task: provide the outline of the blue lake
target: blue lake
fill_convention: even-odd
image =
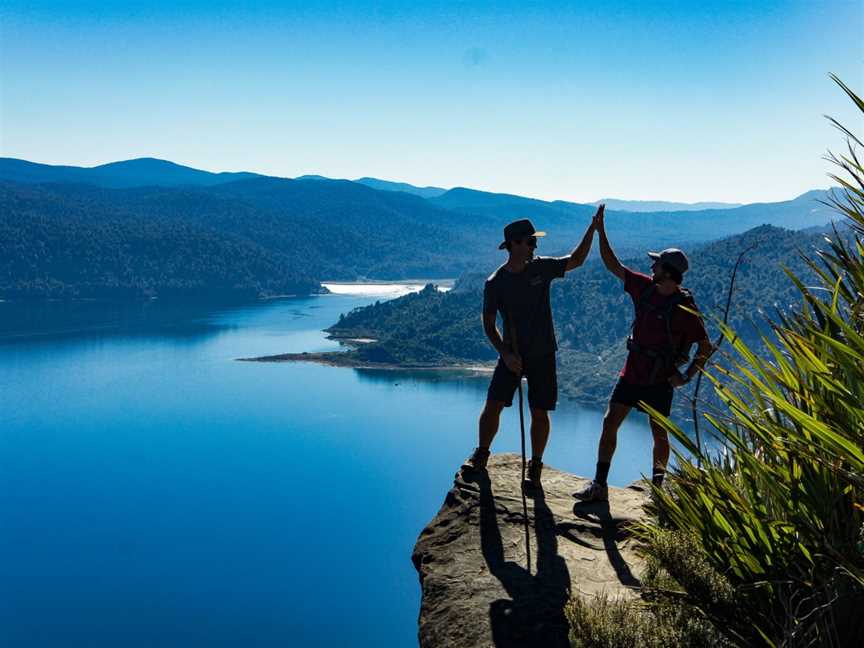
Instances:
[[[120,306],[92,303],[0,304],[0,388],[4,415],[0,435],[0,644],[4,646],[415,646],[420,589],[410,557],[417,535],[440,507],[458,466],[476,444],[476,420],[485,397],[487,379],[451,373],[366,371],[305,364],[236,362],[238,357],[339,348],[321,332],[343,313],[377,298],[356,294],[287,299],[227,306],[152,303]],[[548,464],[582,475],[592,475],[602,412],[564,401],[553,415],[553,431],[546,457]],[[643,417],[634,414],[622,429],[610,483],[628,484],[650,468],[650,433]],[[493,451],[519,451],[518,412],[507,409]]]

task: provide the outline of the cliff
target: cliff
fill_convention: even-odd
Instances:
[[[492,456],[487,472],[460,470],[439,512],[420,534],[412,558],[420,577],[422,600],[419,621],[419,641],[421,648],[450,648],[538,646],[549,647],[568,646],[568,626],[562,608],[571,595],[590,595],[605,592],[613,596],[635,597],[641,563],[627,530],[628,523],[640,517],[648,493],[644,485],[635,484],[623,489],[609,488],[610,503],[583,503],[571,497],[587,480],[545,466],[542,490],[521,493],[521,457],[512,453]]]

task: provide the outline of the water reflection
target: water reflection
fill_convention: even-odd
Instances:
[[[407,388],[416,387],[429,388],[435,390],[462,390],[485,393],[488,387],[491,373],[470,370],[434,369],[427,370],[417,369],[384,369],[354,368],[353,371],[356,375],[359,382],[382,386],[400,387]]]
[[[137,302],[76,301],[30,303],[0,302],[0,345],[55,341],[60,339],[81,338],[134,337],[143,338],[171,337],[185,339],[208,336],[237,326],[227,321],[217,321],[210,318],[215,312],[246,307],[255,304],[232,302],[175,302],[154,300]]]

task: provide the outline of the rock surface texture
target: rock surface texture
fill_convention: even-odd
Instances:
[[[521,457],[510,453],[491,457],[487,471],[460,470],[438,514],[419,535],[412,558],[421,580],[422,600],[419,621],[419,641],[421,648],[526,647],[569,647],[564,605],[571,595],[591,595],[604,592],[614,596],[636,597],[641,561],[634,552],[635,541],[628,537],[627,523],[640,518],[649,489],[639,483],[623,489],[609,488],[609,503],[581,503],[571,495],[586,484],[587,480],[545,466],[541,489],[526,489],[524,501],[521,486]]]

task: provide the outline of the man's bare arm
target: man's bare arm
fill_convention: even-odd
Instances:
[[[688,380],[694,377],[704,366],[714,351],[714,348],[710,340],[706,337],[698,343],[698,348],[693,360],[686,370],[685,375]]]
[[[599,246],[601,258],[604,264],[609,271],[623,281],[625,277],[625,268],[620,262],[611,247],[606,234],[604,218],[605,206],[601,205],[597,213],[594,217],[594,224],[599,236]]]
[[[697,351],[691,363],[681,375],[675,374],[668,381],[675,387],[679,387],[690,381],[704,366],[714,351],[714,347],[707,337],[699,341]]]
[[[521,357],[511,351],[511,349],[504,342],[497,328],[497,313],[482,313],[483,328],[487,338],[511,372],[521,375],[522,367]]]
[[[482,318],[483,326],[486,336],[499,355],[511,351],[504,342],[497,328],[497,313],[483,313]]]
[[[565,273],[571,270],[581,266],[585,261],[590,251],[591,245],[593,241],[594,229],[594,223],[592,219],[579,245],[574,249],[569,257],[565,269]]]

